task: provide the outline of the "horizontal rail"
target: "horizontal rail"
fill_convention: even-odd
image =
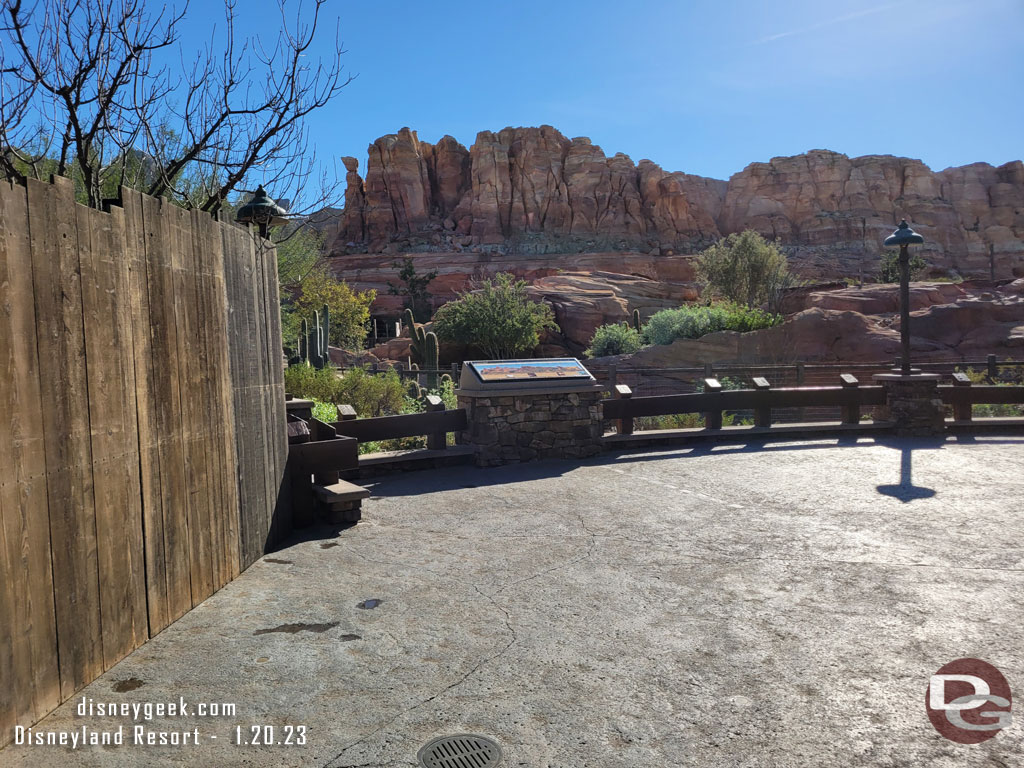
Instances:
[[[1024,386],[975,385],[971,386],[940,386],[939,390],[944,403],[955,405],[962,404],[1024,404]]]
[[[367,442],[408,437],[424,436],[440,432],[453,432],[465,430],[468,423],[466,409],[459,409],[339,421],[332,424],[338,435],[356,438],[360,442]]]
[[[660,396],[637,397],[603,401],[604,419],[617,419],[729,410],[749,410],[768,408],[814,407],[864,405],[883,405],[885,401],[884,389],[880,386],[865,386],[861,387],[816,387],[769,390],[741,390]]]

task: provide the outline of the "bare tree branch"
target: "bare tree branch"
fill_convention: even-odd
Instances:
[[[338,177],[320,170],[308,139],[305,118],[330,103],[353,78],[343,74],[337,24],[332,54],[321,59],[313,54],[326,0],[299,3],[279,0],[280,25],[270,35],[242,39],[236,34],[235,0],[224,0],[225,27],[199,51],[183,51],[179,38],[188,3],[151,12],[141,0],[0,0],[0,174],[12,179],[53,173],[72,176],[86,202],[97,207],[122,184],[214,213],[240,188],[272,183],[277,197],[300,198],[308,209],[340,199]]]

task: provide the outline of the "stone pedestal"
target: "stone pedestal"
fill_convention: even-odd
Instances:
[[[602,451],[602,424],[600,406],[603,390],[593,385],[585,389],[574,391],[550,391],[540,390],[458,393],[458,405],[467,410],[468,428],[461,436],[461,442],[473,445],[476,466],[492,466],[546,458],[580,458],[594,455]]]
[[[945,408],[938,390],[940,376],[936,374],[914,374],[907,376],[898,373],[874,375],[874,379],[885,387],[887,404],[876,409],[874,416],[875,421],[890,421],[895,424],[896,434],[902,436],[931,436],[944,434],[945,425]]]

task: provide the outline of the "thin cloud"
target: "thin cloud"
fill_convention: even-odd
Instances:
[[[771,42],[788,37],[803,34],[863,17],[883,12],[906,4],[906,0],[902,2],[891,3],[853,12],[805,27],[771,35],[752,41],[754,45]]]

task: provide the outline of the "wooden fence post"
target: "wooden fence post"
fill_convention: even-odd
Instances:
[[[345,421],[355,419],[358,417],[353,406],[346,404],[344,404],[337,407],[338,413],[339,421]]]
[[[431,450],[444,450],[447,445],[447,433],[442,431],[432,433],[427,436],[427,448]],[[445,411],[445,407],[441,398],[436,395],[429,395],[426,397],[425,410],[428,412]]]
[[[957,421],[972,421],[972,404],[968,396],[962,399],[957,399],[954,404],[954,419]],[[958,390],[968,389],[963,394],[968,395],[972,383],[967,374],[960,372],[956,372],[952,375],[954,386]]]
[[[768,428],[772,425],[771,407],[766,404],[760,404],[755,409],[755,426]],[[753,384],[756,391],[766,393],[770,390],[770,384],[766,378],[762,377],[753,377]]]
[[[337,434],[335,429],[331,425],[314,418],[309,423],[311,441],[314,442],[337,439]],[[313,477],[315,483],[323,486],[328,486],[338,482],[340,479],[340,471],[321,471],[314,473]]]
[[[632,417],[625,417],[617,420],[617,430],[618,434],[632,434],[634,430],[634,422]],[[632,391],[626,384],[616,385],[614,390],[616,394],[617,399],[630,399],[632,396]]]
[[[704,413],[705,429],[713,429],[717,430],[722,428],[722,412],[719,408],[718,410],[709,410]],[[722,384],[715,378],[704,378],[704,393],[720,393],[722,390]]]
[[[802,361],[796,364],[796,372],[797,386],[798,388],[804,386],[805,382],[805,365]],[[799,422],[803,422],[805,418],[805,411],[803,407],[799,407],[797,414],[797,418]]]
[[[990,353],[987,357],[987,374],[991,383],[995,383],[995,381],[998,377],[998,371],[996,355]]]
[[[608,368],[608,390],[611,392],[615,392],[617,383],[617,364],[611,363]]]
[[[846,373],[840,374],[841,384],[844,389],[856,391],[856,399],[843,406],[842,424],[858,424],[860,421],[860,401],[858,389],[859,389],[859,381],[854,375]]]
[[[460,382],[459,381],[460,378],[459,373],[459,364],[456,362],[451,362],[451,375],[454,387],[458,387]]]

